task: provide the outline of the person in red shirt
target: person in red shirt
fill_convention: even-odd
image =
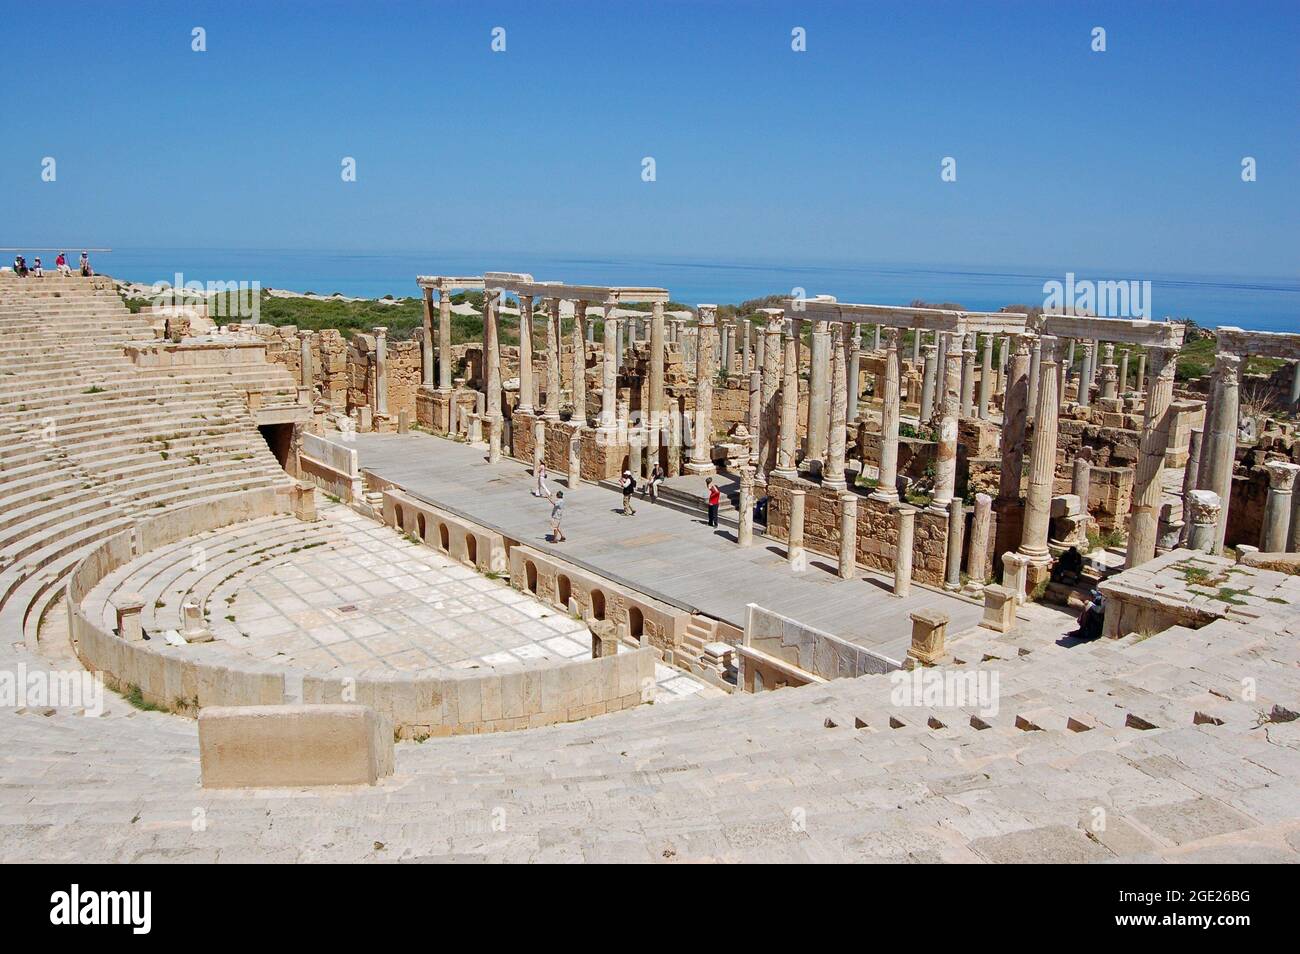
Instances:
[[[714,484],[713,479],[710,477],[706,479],[706,485],[708,493],[708,526],[716,528],[718,525],[718,515],[721,495],[718,487]]]
[[[59,275],[70,275],[70,269],[67,264],[66,255],[62,252],[60,252],[56,259],[56,269]]]

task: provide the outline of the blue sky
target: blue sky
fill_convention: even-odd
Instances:
[[[0,244],[365,249],[466,249],[695,256],[714,259],[1019,264],[1289,277],[1296,275],[1300,3],[546,3],[99,3],[51,8],[4,1],[0,64],[7,105],[0,141]],[[940,163],[947,155],[957,160],[957,182],[941,182]],[[1241,182],[1243,156],[1258,160],[1258,182]],[[208,52],[191,52],[191,29],[206,28]],[[342,157],[356,157],[357,182],[340,180]],[[1107,52],[1089,49],[1094,26],[1107,30]],[[807,30],[807,52],[791,51],[791,29]],[[506,28],[506,52],[491,52],[491,30]],[[45,156],[57,160],[57,181],[40,181]],[[645,155],[656,159],[657,182],[640,178]]]

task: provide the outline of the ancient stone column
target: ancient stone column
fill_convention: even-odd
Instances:
[[[1215,535],[1221,508],[1220,498],[1214,492],[1206,490],[1190,490],[1185,503],[1186,510],[1185,523],[1189,529],[1187,545],[1190,549],[1203,552],[1209,552],[1215,544]]]
[[[663,302],[653,302],[650,323],[650,361],[648,443],[649,453],[654,462],[658,462],[664,426],[664,354],[665,350],[664,307]]]
[[[1047,545],[1057,450],[1058,398],[1054,384],[1057,372],[1056,353],[1056,338],[1042,337],[1039,343],[1041,385],[1039,389],[1035,420],[1030,451],[1030,477],[1025,497],[1022,539],[1018,552],[1036,565],[1043,566],[1050,564],[1051,558]]]
[[[762,423],[762,373],[756,369],[749,373],[749,398],[747,428],[749,432],[749,463],[757,472],[760,456],[760,434]]]
[[[1296,481],[1293,487],[1292,500],[1292,507],[1289,524],[1290,528],[1287,545],[1287,552],[1300,552],[1300,474],[1297,474]]]
[[[616,347],[615,379],[621,371],[627,348],[625,344],[625,325],[626,319],[614,319],[612,313],[606,312],[606,322],[612,322]]]
[[[1031,350],[1028,381],[1027,420],[1033,421],[1037,412],[1038,402],[1038,396],[1041,374],[1041,355],[1042,349],[1041,336],[1031,336]]]
[[[375,414],[386,417],[388,413],[388,393],[386,343],[386,327],[374,327],[375,341]]]
[[[439,330],[438,334],[439,354],[439,391],[450,392],[453,386],[452,369],[451,294],[449,289],[439,289]]]
[[[1089,460],[1083,457],[1076,457],[1073,463],[1071,493],[1079,497],[1081,510],[1086,515],[1088,511],[1088,503],[1090,491],[1090,480],[1091,464]]]
[[[1205,453],[1198,477],[1200,488],[1213,491],[1220,497],[1220,510],[1213,553],[1222,553],[1226,531],[1227,515],[1231,499],[1232,478],[1235,466],[1239,418],[1239,378],[1242,362],[1241,356],[1220,352],[1216,357],[1213,401],[1205,425]]]
[[[929,509],[939,512],[946,512],[955,492],[957,464],[957,446],[961,368],[962,357],[958,337],[954,333],[947,349],[945,382],[941,392],[941,413],[935,463],[934,492]]]
[[[560,299],[548,298],[546,302],[547,306],[546,338],[546,389],[544,417],[549,420],[559,421],[560,416],[561,395],[560,338],[561,321],[560,316]]]
[[[432,316],[432,288],[422,288],[422,325],[423,331],[421,352],[422,356],[422,385],[426,388],[432,389],[434,382],[434,355],[433,348],[434,332]]]
[[[961,498],[954,498],[949,505],[948,531],[945,562],[945,590],[954,591],[961,589],[961,563],[964,529],[964,506]]]
[[[595,341],[595,323],[588,323],[586,330],[586,342],[593,345]],[[586,302],[581,302],[582,312],[585,316],[586,306]]]
[[[942,403],[942,392],[946,385],[947,353],[949,349],[949,338],[948,334],[935,331],[935,341],[937,348],[936,408],[936,414]]]
[[[912,362],[915,367],[920,364],[923,343],[922,338],[923,332],[919,329],[913,330],[912,347]],[[877,325],[877,333],[881,326]]]
[[[580,481],[580,439],[578,434],[575,430],[569,443],[567,461],[567,475],[566,484],[571,496],[576,486]]]
[[[790,508],[789,527],[787,543],[787,560],[792,570],[799,571],[804,570],[806,562],[804,544],[805,491],[798,489],[793,489],[789,491],[790,497]]]
[[[1168,448],[1169,410],[1173,390],[1176,350],[1157,347],[1150,350],[1152,371],[1147,388],[1143,432],[1140,440],[1129,523],[1126,568],[1137,567],[1155,557],[1162,489],[1161,476],[1165,454]]]
[[[520,362],[518,411],[530,414],[534,412],[533,400],[534,396],[533,369],[532,363],[533,351],[532,339],[533,301],[531,295],[519,295],[518,299],[519,309],[519,344]],[[555,362],[555,351],[548,354],[548,367]]]
[[[747,319],[741,319],[743,328],[742,349],[742,356],[741,369],[743,374],[747,377],[753,368],[752,361],[751,338],[752,340],[752,322]]]
[[[762,366],[762,380],[759,478],[765,482],[768,473],[776,468],[781,410],[779,394],[781,390],[783,357],[781,339],[785,323],[781,315],[768,315],[761,338]]]
[[[897,483],[897,471],[901,404],[900,393],[901,359],[899,352],[899,329],[891,328],[888,332],[884,354],[885,370],[882,406],[881,443],[878,484],[871,496],[875,499],[891,503],[898,501]]]
[[[1300,405],[1300,360],[1293,365],[1292,379],[1290,393],[1290,404],[1293,409]]]
[[[975,388],[974,380],[976,352],[975,334],[971,332],[962,337],[960,392],[960,405],[959,416],[968,418],[974,416]]]
[[[810,461],[824,462],[826,453],[828,412],[830,400],[830,364],[831,338],[828,328],[828,322],[823,320],[813,320],[810,342],[809,396],[807,408],[805,458]]]
[[[929,423],[933,418],[935,407],[935,395],[937,383],[937,347],[932,344],[925,344],[922,350],[924,355],[923,374],[920,408],[920,422],[924,424]],[[919,340],[920,331],[915,332]]]
[[[760,328],[755,335],[756,339],[755,370],[762,371],[765,365],[766,347],[766,334],[764,328]]]
[[[1128,390],[1128,376],[1129,350],[1122,351],[1120,356],[1118,378],[1118,394],[1125,394]]]
[[[783,373],[780,397],[780,431],[777,464],[773,472],[785,477],[794,477],[797,473],[796,445],[797,441],[798,381],[798,341],[791,326],[783,336]]]
[[[838,560],[838,574],[841,579],[853,579],[856,575],[856,550],[858,497],[850,491],[839,495],[840,511],[840,534]]]
[[[873,329],[873,351],[878,353],[881,349],[882,327],[878,322]]]
[[[895,576],[893,594],[899,597],[905,597],[909,594],[912,576],[915,519],[918,509],[905,505],[899,505],[894,508],[897,541],[895,556]]]
[[[604,305],[602,385],[600,428],[608,434],[617,430],[616,406],[618,370],[621,360],[621,341],[622,333],[620,320],[614,317],[616,305],[615,301],[606,301]]]
[[[1292,463],[1273,460],[1264,464],[1269,483],[1260,538],[1260,550],[1265,553],[1280,553],[1286,551],[1289,539],[1294,487],[1300,466]]]
[[[822,483],[826,489],[841,491],[847,489],[846,475],[847,419],[848,393],[847,375],[846,336],[852,325],[848,323],[840,323],[831,330],[830,424]]]
[[[982,354],[978,409],[978,417],[982,420],[988,420],[993,386],[993,357],[994,339],[992,335],[986,335]]]
[[[1203,431],[1193,430],[1189,434],[1189,440],[1188,459],[1184,468],[1184,478],[1182,488],[1182,496],[1184,511],[1184,518],[1180,541],[1180,545],[1185,547],[1189,545],[1192,523],[1189,514],[1190,508],[1190,494],[1197,488],[1199,479],[1199,465],[1203,443]]]
[[[755,498],[753,469],[744,465],[741,469],[740,480],[738,526],[737,542],[740,547],[750,547],[753,542],[753,530]]]
[[[1001,463],[998,496],[999,501],[1013,501],[1019,499],[1025,448],[1026,423],[1028,414],[1030,368],[1031,358],[1028,338],[1022,335],[1015,338],[1015,352],[1010,358],[1004,402],[1004,417],[1001,438]]]
[[[314,383],[313,376],[313,365],[310,332],[299,332],[300,352],[300,386],[311,389]]]
[[[1141,391],[1145,386],[1146,377],[1147,357],[1146,352],[1139,352],[1137,374],[1135,389]]]
[[[571,332],[572,346],[572,400],[574,408],[573,421],[584,426],[588,421],[586,379],[586,342],[594,337],[594,323],[588,323],[586,318],[587,302],[583,300],[574,301],[573,327]],[[560,340],[562,327],[557,316],[557,340]],[[557,349],[556,358],[557,367],[559,362],[559,352]]]
[[[1085,408],[1090,407],[1090,383],[1092,379],[1092,369],[1094,358],[1093,344],[1086,340],[1083,344],[1083,359],[1081,371],[1078,381],[1078,405]]]
[[[546,424],[544,420],[538,419],[533,422],[533,475],[536,476],[545,459]]]
[[[971,583],[978,587],[982,587],[989,576],[988,563],[989,538],[991,527],[992,497],[985,493],[976,493],[972,519],[970,540],[967,550],[967,572]]]
[[[847,413],[849,422],[856,421],[859,414],[861,335],[861,326],[856,323],[849,323],[850,335],[848,341],[848,369],[847,373],[848,391],[848,402]]]
[[[713,346],[715,331],[716,305],[702,303],[698,308],[698,338],[696,348],[696,401],[690,462],[685,466],[688,473],[699,475],[716,473],[716,469],[711,459],[713,429],[713,386],[716,373],[713,364]]]

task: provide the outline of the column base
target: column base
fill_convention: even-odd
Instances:
[[[711,462],[706,463],[691,461],[686,463],[683,469],[686,474],[698,476],[705,476],[714,475],[718,472],[716,466]]]

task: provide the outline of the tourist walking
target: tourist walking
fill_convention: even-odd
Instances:
[[[706,479],[708,511],[708,525],[715,528],[718,527],[718,515],[720,504],[721,495],[719,489],[714,482],[712,476]]]
[[[550,499],[551,495],[546,482],[548,474],[546,466],[543,462],[539,462],[536,472],[536,486],[534,492],[534,496],[542,497]]]
[[[636,482],[630,471],[624,470],[622,477],[621,486],[623,498],[623,511],[624,515],[635,515],[635,510],[632,505],[632,496],[636,489]]]
[[[566,538],[562,530],[562,519],[564,507],[564,491],[557,491],[552,501],[551,517],[552,543],[564,542]]]
[[[61,251],[56,259],[56,270],[60,276],[70,276],[71,271],[67,263],[66,255]]]

